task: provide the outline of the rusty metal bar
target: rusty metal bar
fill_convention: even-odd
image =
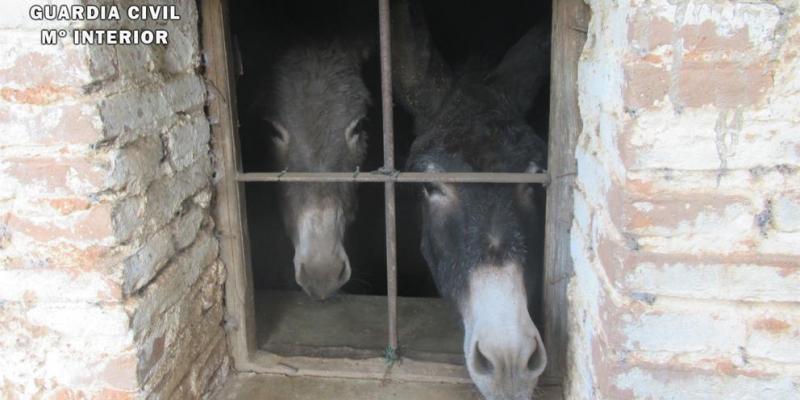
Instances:
[[[380,57],[383,134],[384,171],[391,172],[395,171],[394,160],[393,103],[392,98],[391,43],[390,32],[390,17],[389,0],[379,0]],[[397,327],[397,264],[396,255],[395,182],[388,179],[385,183],[385,220],[387,271],[388,328],[388,340],[387,359],[393,359],[398,346]]]
[[[533,183],[548,184],[550,179],[547,173],[511,173],[489,172],[451,172],[441,173],[427,172],[423,173],[413,172],[398,172],[390,174],[379,172],[363,172],[359,173],[337,172],[274,172],[260,173],[239,173],[235,179],[240,182],[345,182],[378,183],[392,182],[401,183],[442,182],[457,183]]]

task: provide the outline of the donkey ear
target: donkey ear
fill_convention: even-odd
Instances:
[[[284,147],[288,146],[290,139],[290,135],[288,130],[279,122],[275,119],[264,117],[261,121],[270,128],[269,130],[272,138],[274,142],[280,146]]]
[[[362,62],[366,62],[372,56],[375,51],[376,44],[374,40],[362,40],[358,45],[357,49],[357,54]]]
[[[360,63],[366,62],[376,51],[377,42],[369,36],[369,38],[362,35],[363,36],[355,36],[347,39],[347,47],[354,60]]]
[[[539,24],[526,33],[518,42],[507,51],[502,61],[487,77],[487,82],[493,87],[505,95],[520,113],[526,113],[531,106],[534,99],[547,80],[549,68],[549,37],[546,24]]]
[[[425,118],[436,112],[441,104],[445,95],[452,85],[452,75],[432,42],[421,4],[404,0],[393,2],[392,13],[392,47],[393,83],[397,98],[402,105],[417,118]]]

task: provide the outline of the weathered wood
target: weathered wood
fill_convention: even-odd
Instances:
[[[570,252],[570,229],[573,217],[573,190],[576,165],[574,154],[578,136],[582,128],[578,105],[578,62],[585,42],[590,9],[582,0],[553,0],[553,22],[551,54],[551,85],[548,171],[552,180],[547,191],[545,238],[544,310],[546,323],[544,331],[544,340],[548,355],[549,364],[545,373],[545,380],[550,382],[562,380],[566,372],[566,352],[568,340],[567,321],[568,308],[566,295],[567,283],[573,272],[573,267]]]
[[[351,400],[392,400],[403,399],[426,400],[478,400],[483,399],[471,383],[438,383],[401,380],[395,381],[358,379],[324,378],[301,376],[286,377],[281,374],[234,374],[221,390],[210,397],[214,400],[251,400],[255,399],[288,400],[344,399]],[[562,400],[559,387],[543,386],[535,398],[539,400]]]
[[[241,168],[238,134],[235,81],[233,64],[227,0],[201,0],[200,5],[202,43],[205,60],[205,77],[209,91],[209,117],[212,122],[212,149],[216,162],[215,169],[217,176],[214,215],[220,243],[220,256],[227,269],[226,290],[226,309],[229,345],[236,369],[246,371],[256,350],[255,316],[246,213],[243,183],[237,181],[236,177]]]
[[[322,302],[314,301],[301,291],[256,291],[257,325],[258,345],[260,350],[284,356],[362,359],[384,357],[388,327],[385,296],[340,294],[329,301]],[[454,313],[453,306],[441,298],[398,297],[397,310],[399,337],[403,339],[401,350],[403,359],[409,359],[463,365],[463,329],[460,321]]]

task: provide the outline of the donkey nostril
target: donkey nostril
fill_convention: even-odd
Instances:
[[[484,374],[490,374],[494,371],[494,367],[490,360],[482,353],[479,346],[479,342],[476,342],[474,355],[474,361],[473,365],[477,372]]]
[[[527,365],[528,370],[533,371],[533,372],[538,371],[542,369],[542,365],[543,359],[539,353],[537,348],[530,356],[528,360]]]
[[[339,274],[338,277],[338,282],[343,283],[347,278],[347,267],[346,263],[343,263]]]
[[[535,350],[534,353],[531,354],[527,363],[527,368],[530,370],[535,370],[537,365],[536,364],[537,359]]]

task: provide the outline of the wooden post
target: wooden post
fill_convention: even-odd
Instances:
[[[201,38],[205,64],[205,77],[209,90],[209,117],[212,122],[212,149],[216,163],[215,168],[218,178],[215,188],[214,216],[220,242],[220,257],[228,271],[225,290],[229,345],[236,369],[246,370],[256,350],[255,317],[244,190],[244,184],[235,180],[241,169],[236,101],[235,78],[233,74],[232,50],[228,26],[228,5],[226,0],[202,0],[200,4],[201,28]]]
[[[581,0],[553,0],[553,21],[551,55],[551,84],[548,171],[551,181],[547,191],[545,238],[544,309],[546,325],[543,334],[549,362],[544,378],[547,383],[561,383],[566,372],[566,352],[568,340],[567,321],[568,308],[566,295],[567,283],[574,271],[570,253],[570,232],[573,216],[573,190],[576,165],[574,153],[582,125],[578,105],[578,63],[585,41],[590,12],[589,7]]]

